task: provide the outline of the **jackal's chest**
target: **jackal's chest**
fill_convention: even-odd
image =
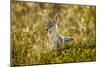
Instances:
[[[55,32],[53,32],[49,34],[49,37],[50,41],[54,41],[53,42],[58,40],[57,33]]]

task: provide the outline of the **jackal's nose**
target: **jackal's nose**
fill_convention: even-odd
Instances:
[[[48,31],[48,29],[45,30]]]

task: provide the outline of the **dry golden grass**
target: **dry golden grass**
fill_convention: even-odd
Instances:
[[[96,31],[95,27],[96,21],[95,17],[96,13],[96,8],[95,6],[77,5],[58,4],[42,3],[26,2],[14,2],[16,1],[12,2],[11,10],[11,19],[12,17],[11,26],[11,56],[12,60],[11,61],[12,65],[26,65],[37,64],[56,63],[75,62],[94,61],[96,60],[96,50],[95,45],[96,47],[96,41],[95,36],[96,38],[95,31]],[[50,45],[48,40],[47,33],[45,30],[46,22],[47,24],[46,19],[51,18],[56,14],[58,14],[58,24],[59,32],[63,35],[72,35],[74,39],[72,42],[66,43],[66,49],[58,51],[50,51],[49,48]]]

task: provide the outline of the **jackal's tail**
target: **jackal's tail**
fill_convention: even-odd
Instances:
[[[73,40],[72,36],[65,36],[64,39],[66,41],[72,41]]]

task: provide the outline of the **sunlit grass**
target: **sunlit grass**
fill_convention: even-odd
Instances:
[[[95,16],[95,6],[89,6],[71,5],[64,5],[58,4],[60,5],[50,4],[44,4],[28,2],[12,2],[12,8],[11,6],[12,11],[11,14],[12,18],[11,27],[11,42],[12,64],[17,65],[23,65],[40,64],[57,63],[74,62],[78,62],[91,61],[95,61],[96,59],[96,51],[95,46],[96,48],[95,30],[95,23],[96,25]],[[66,45],[65,47],[66,49],[54,51],[50,51],[49,46],[50,48],[50,44],[48,38],[47,33],[45,30],[46,26],[45,28],[47,22],[46,21],[48,18],[52,18],[55,14],[56,12],[58,15],[58,25],[59,33],[61,33],[63,35],[73,35],[71,36],[75,39],[71,42],[66,42],[65,45]]]

